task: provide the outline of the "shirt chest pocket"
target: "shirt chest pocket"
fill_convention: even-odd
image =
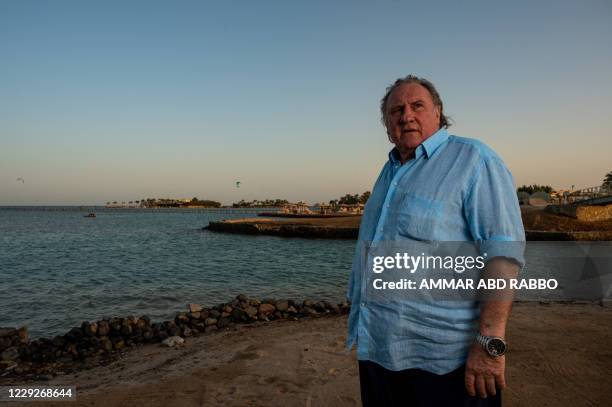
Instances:
[[[444,222],[444,205],[442,201],[435,200],[411,194],[405,194],[398,207],[397,218],[397,232],[400,237],[423,241],[439,241],[444,240],[444,232],[443,228]]]

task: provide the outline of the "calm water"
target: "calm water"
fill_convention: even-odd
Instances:
[[[261,298],[326,299],[337,302],[344,299],[355,242],[351,240],[317,240],[213,233],[201,230],[210,220],[255,216],[242,213],[218,213],[202,210],[112,210],[96,209],[97,218],[84,218],[79,208],[17,210],[0,208],[0,326],[28,326],[32,338],[63,333],[84,320],[96,320],[106,316],[148,315],[154,320],[170,319],[190,301],[210,306],[229,301],[239,293]],[[522,273],[523,277],[558,278],[563,292],[543,292],[543,299],[571,299],[583,292],[612,299],[612,242],[577,243],[567,242],[529,242],[526,254],[527,266]],[[590,253],[592,258],[588,263],[584,253]]]
[[[84,218],[79,208],[63,208],[66,210],[22,210],[0,209],[0,326],[28,326],[32,337],[47,336],[62,333],[84,320],[96,320],[105,316],[148,315],[154,320],[168,319],[190,302],[211,306],[228,301],[240,293],[258,297],[327,299],[337,301],[344,298],[355,241],[291,239],[277,237],[232,235],[209,232],[200,229],[212,220],[250,216],[243,214],[214,213],[201,210],[96,210],[97,218]]]

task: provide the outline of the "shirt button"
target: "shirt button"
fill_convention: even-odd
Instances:
[[[360,306],[361,304],[361,307],[365,307],[366,303],[365,305],[365,302],[361,302]]]

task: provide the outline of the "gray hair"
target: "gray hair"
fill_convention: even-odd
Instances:
[[[438,107],[440,111],[440,120],[439,124],[440,128],[447,128],[451,125],[450,118],[443,114],[443,103],[434,85],[426,79],[411,75],[407,75],[406,77],[397,79],[393,84],[386,88],[386,92],[380,103],[381,117],[382,124],[386,127],[386,111],[388,99],[390,95],[395,89],[404,84],[415,83],[425,87],[431,95],[434,105]]]

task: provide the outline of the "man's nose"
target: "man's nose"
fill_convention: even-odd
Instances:
[[[403,123],[408,123],[414,121],[414,111],[413,113],[411,109],[405,109],[400,117],[400,121]]]

